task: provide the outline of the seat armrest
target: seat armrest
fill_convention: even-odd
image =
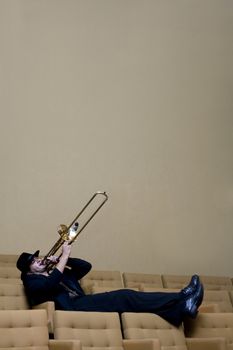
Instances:
[[[186,338],[186,342],[188,350],[226,350],[227,348],[226,343],[226,339],[221,337],[217,337],[215,338]]]
[[[36,305],[31,308],[36,309],[45,309],[47,313],[47,317],[48,323],[49,334],[53,334],[53,316],[55,309],[55,305],[53,301],[49,301],[47,302],[46,302]]]
[[[157,339],[123,339],[123,346],[124,350],[159,350],[161,349],[159,340]]]
[[[49,346],[49,350],[82,350],[81,342],[78,340],[57,340],[51,339],[48,344]]]

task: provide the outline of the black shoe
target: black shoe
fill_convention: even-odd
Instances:
[[[191,279],[189,284],[184,288],[181,291],[182,295],[186,297],[192,295],[197,289],[200,284],[200,280],[198,275],[193,275]]]
[[[203,299],[204,293],[203,285],[200,283],[195,293],[194,293],[185,301],[184,314],[192,318],[194,318],[196,317],[198,312],[198,308],[201,304]]]

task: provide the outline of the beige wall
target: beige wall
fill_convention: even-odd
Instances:
[[[89,259],[95,269],[112,269],[156,273],[193,273],[232,275],[233,217],[233,166],[232,162],[233,134],[232,100],[233,74],[233,2],[228,0],[22,0],[0,0],[0,68],[1,103],[0,156],[1,162],[0,185],[1,201],[0,205],[1,253],[12,253],[39,249],[45,254],[58,238],[56,230],[60,223],[69,223],[96,190],[105,190],[109,195],[109,200],[73,246],[73,255]]]

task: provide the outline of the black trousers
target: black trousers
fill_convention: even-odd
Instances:
[[[172,324],[178,327],[182,323],[184,315],[183,312],[185,303],[184,298],[180,292],[176,293],[164,292],[143,292],[126,289],[119,290],[78,297],[72,298],[72,309],[76,311],[88,311],[111,312],[116,312],[120,313],[127,312],[145,312],[157,314]]]

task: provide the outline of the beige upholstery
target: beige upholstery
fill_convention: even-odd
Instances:
[[[54,338],[60,340],[77,339],[81,341],[82,349],[85,350],[124,350],[140,350],[159,349],[159,342],[155,343],[150,341],[146,342],[140,339],[140,342],[134,341],[123,341],[122,336],[119,315],[116,313],[103,312],[61,311],[56,310],[54,314]]]
[[[202,282],[204,286],[205,290],[233,290],[233,287],[232,282],[230,277],[218,276],[200,276]]]
[[[184,325],[185,333],[187,337],[209,338],[220,337],[224,337],[226,340],[228,350],[233,350],[233,313],[200,313],[195,320],[187,319]]]
[[[216,304],[218,305],[218,312],[233,312],[233,309],[230,297],[229,292],[225,290],[205,290],[203,302],[203,306],[207,305]]]
[[[29,307],[27,299],[25,294],[23,285],[21,284],[6,284],[0,283],[0,310],[25,310],[29,309]],[[47,323],[49,328],[49,332],[52,333],[53,331],[53,313],[55,308],[53,302],[46,302],[44,303],[39,305],[33,308],[38,309],[43,309],[46,311],[47,315]]]
[[[122,340],[119,317],[117,313],[85,312],[74,311],[76,312],[68,311],[60,311],[56,310],[54,314],[54,339],[80,339],[83,349],[88,350],[97,347],[104,349],[122,349]]]
[[[91,270],[81,281],[81,285],[85,292],[85,293],[89,294],[92,293],[92,287],[107,287],[116,289],[123,288],[123,283],[121,273],[120,271],[107,271],[95,270]]]
[[[124,286],[127,288],[137,288],[140,290],[147,287],[159,288],[163,288],[162,279],[161,280],[161,275],[157,274],[136,273],[134,273],[124,272],[122,275],[123,279]]]
[[[160,317],[156,315],[148,313],[124,313],[121,315],[124,338],[129,339],[148,339],[152,338],[160,340],[161,348],[163,350],[187,350],[185,338],[182,328],[177,328],[173,326],[169,323]]]
[[[48,329],[50,334],[53,334],[53,315],[55,310],[55,306],[54,302],[50,301],[39,304],[33,307],[33,309],[38,310],[45,310],[47,315],[47,321]]]
[[[15,254],[0,254],[0,267],[1,265],[5,266],[6,264],[14,266],[16,266],[16,263],[18,259],[19,255]]]
[[[124,313],[121,315],[123,332],[126,339],[156,339],[160,341],[161,350],[220,350],[225,350],[225,341],[223,338],[209,339],[196,339],[194,340],[185,338],[182,326],[178,328],[173,326],[169,323],[163,319],[156,315],[147,313]]]
[[[227,346],[226,343],[225,338],[218,337],[216,338],[186,338],[186,342],[188,349],[189,350],[227,350]]]
[[[2,278],[0,276],[0,284],[18,284],[22,285],[23,284],[20,278],[10,278],[12,277]]]
[[[190,282],[191,276],[183,275],[173,275],[163,274],[162,277],[163,287],[166,288],[177,289],[181,289],[185,286]]]
[[[45,310],[0,310],[0,349],[30,350],[46,350],[50,349],[71,350],[81,350],[80,344],[78,341],[74,342],[61,343],[60,346],[56,347],[56,344],[60,345],[58,341],[49,340],[47,325],[47,318]]]
[[[204,304],[202,303],[199,308],[199,312],[203,312],[208,313],[216,312],[216,313],[220,312],[220,309],[219,304],[211,303],[212,304],[204,303]]]
[[[3,310],[17,310],[28,309],[29,307],[24,291],[24,288],[22,284],[6,284],[0,283],[0,309]]]
[[[0,283],[11,283],[22,284],[21,278],[21,274],[19,270],[15,266],[7,264],[3,265],[0,265]]]

